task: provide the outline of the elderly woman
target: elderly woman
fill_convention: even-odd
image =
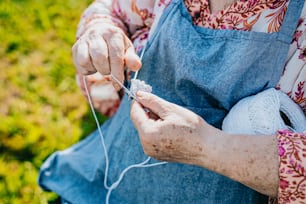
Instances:
[[[306,138],[304,134],[306,105],[304,84],[306,79],[305,0],[220,0],[216,1],[202,0],[138,0],[97,0],[84,12],[79,25],[76,42],[73,48],[73,58],[79,74],[79,83],[84,92],[87,87],[95,106],[99,111],[112,117],[97,131],[78,144],[64,151],[53,154],[42,167],[39,182],[43,188],[57,192],[66,203],[232,203],[268,203],[269,198],[278,198],[279,203],[305,203],[306,181],[306,158],[305,154]],[[134,103],[120,92],[124,80],[128,81],[132,71],[137,71],[137,77],[152,86],[154,94],[138,91]],[[160,160],[171,161],[168,163],[159,163],[155,160],[146,160],[146,154]],[[83,75],[93,74],[87,80],[83,80]],[[146,168],[130,168],[126,167],[150,167]],[[143,54],[140,59],[136,53]]]

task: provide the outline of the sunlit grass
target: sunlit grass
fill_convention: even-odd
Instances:
[[[74,39],[77,23],[82,12],[91,1],[87,0],[1,0],[0,5],[0,139],[0,204],[52,203],[57,198],[55,194],[43,192],[37,185],[37,178],[39,167],[48,155],[57,150],[62,149],[76,142],[94,129],[94,124],[86,102],[75,83],[75,69],[72,62],[71,49]]]

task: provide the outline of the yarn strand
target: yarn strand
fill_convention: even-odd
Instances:
[[[125,175],[128,171],[134,168],[145,168],[152,167],[165,164],[169,162],[160,162],[149,164],[148,163],[151,159],[151,157],[147,157],[147,159],[137,164],[133,164],[125,168],[119,175],[118,179],[109,186],[107,182],[108,175],[109,169],[109,159],[107,149],[106,147],[104,138],[101,127],[100,128],[100,123],[97,117],[89,91],[87,85],[86,80],[86,76],[83,76],[83,79],[85,90],[90,107],[93,116],[97,127],[105,157],[105,168],[104,181],[103,181],[105,189],[107,189],[107,192],[105,200],[106,204],[109,204],[109,202],[112,191],[118,187]],[[137,100],[136,96],[119,81],[115,76],[111,75],[112,78],[121,85],[125,92],[131,97],[136,100]],[[140,56],[140,59],[142,59],[144,53],[145,47],[144,47]],[[134,78],[135,79],[136,79],[138,72],[136,72]]]

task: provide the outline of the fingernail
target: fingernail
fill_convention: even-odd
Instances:
[[[121,87],[118,83],[114,82],[113,85],[115,89],[115,90],[119,91],[121,88]]]
[[[146,92],[142,91],[140,91],[140,90],[136,92],[136,96],[140,99],[144,98],[147,94]]]

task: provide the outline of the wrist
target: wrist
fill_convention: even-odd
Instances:
[[[272,135],[248,135],[230,134],[212,127],[210,130],[206,131],[203,137],[204,152],[196,164],[205,168],[228,177],[260,192],[267,195],[274,196],[277,190],[279,180],[278,175],[278,159],[276,137]]]
[[[222,158],[222,153],[224,148],[226,148],[226,144],[224,140],[227,136],[226,133],[204,122],[202,126],[200,135],[201,139],[201,147],[202,151],[200,151],[196,160],[196,165],[198,165],[213,171],[219,171],[220,167],[220,162],[219,162]]]

